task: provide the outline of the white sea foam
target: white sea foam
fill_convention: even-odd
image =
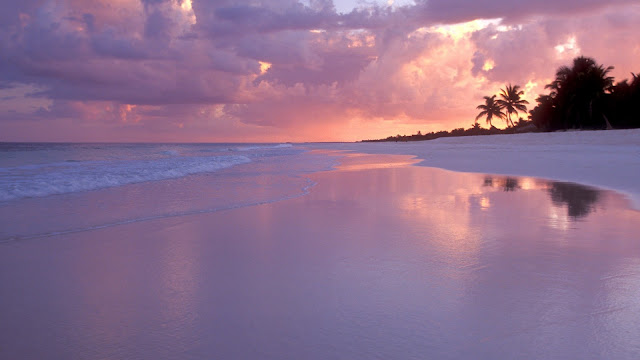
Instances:
[[[305,174],[331,169],[337,159],[321,154],[315,154],[288,144],[258,147],[253,144],[0,144],[0,241],[23,239],[76,232],[162,218],[213,212],[280,201],[306,194],[311,185]],[[253,151],[238,152],[239,147],[254,147]],[[170,184],[164,179],[173,179]]]
[[[3,168],[2,175],[0,179],[0,201],[5,201],[30,197],[41,197],[50,195],[79,192],[136,183],[184,177],[188,175],[212,172],[251,161],[247,156],[238,156],[175,157],[147,160],[123,161],[91,161],[42,164]]]

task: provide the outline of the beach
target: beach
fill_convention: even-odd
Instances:
[[[5,165],[4,172],[16,177],[29,171],[50,171],[60,178],[101,173],[106,160],[118,162],[116,168],[137,172],[136,182],[123,174],[118,185],[91,182],[92,189],[66,192],[43,186],[50,194],[15,198],[17,189],[5,192],[15,197],[0,203],[2,238],[0,245],[0,358],[239,359],[329,359],[379,358],[410,359],[526,358],[635,359],[640,350],[640,305],[636,299],[640,288],[640,214],[631,201],[638,193],[638,131],[607,132],[597,141],[597,133],[529,134],[498,138],[445,139],[421,143],[261,145],[198,147],[192,145],[125,149],[122,158],[76,158],[85,171],[54,158],[43,167]],[[165,171],[164,164],[191,163],[183,175]],[[20,194],[40,183],[24,177]],[[222,164],[228,167],[202,168],[200,162]],[[150,160],[157,172],[143,171]],[[78,155],[77,147],[59,151]],[[213,159],[201,158],[213,148]],[[86,181],[71,184],[89,186]]]
[[[328,148],[375,154],[406,154],[416,156],[420,161],[418,165],[434,167],[456,171],[510,175],[520,175],[572,182],[618,191],[628,196],[635,208],[640,210],[640,129],[625,130],[587,131],[573,131],[546,133],[534,133],[443,138],[427,141],[403,142],[335,143],[320,146]]]
[[[118,1],[2,1],[0,13],[0,360],[121,360],[357,360],[492,359],[561,360],[640,360],[640,68],[640,1],[303,0],[235,1],[167,0]]]

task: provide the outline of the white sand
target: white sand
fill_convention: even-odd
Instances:
[[[582,131],[565,132],[442,138],[429,141],[407,142],[359,143],[321,144],[316,147],[380,154],[404,154],[413,155],[423,160],[419,165],[442,168],[455,171],[528,176],[579,183],[618,191],[628,196],[634,208],[640,210],[640,129],[632,130]]]

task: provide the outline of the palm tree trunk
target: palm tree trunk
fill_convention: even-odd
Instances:
[[[605,121],[606,126],[606,130],[612,130],[613,128],[605,114],[603,114],[603,117]]]

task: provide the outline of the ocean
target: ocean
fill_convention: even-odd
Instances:
[[[290,144],[154,144],[0,143],[0,241],[15,240],[72,232],[158,218],[214,211],[277,201],[303,194],[312,183],[300,175],[307,173],[330,169],[335,163],[335,158],[311,153],[301,147]]]
[[[588,186],[529,177],[456,172],[420,166],[412,156],[347,153],[316,144],[0,144],[0,359],[440,359],[637,359],[640,352],[640,215],[621,194]]]

